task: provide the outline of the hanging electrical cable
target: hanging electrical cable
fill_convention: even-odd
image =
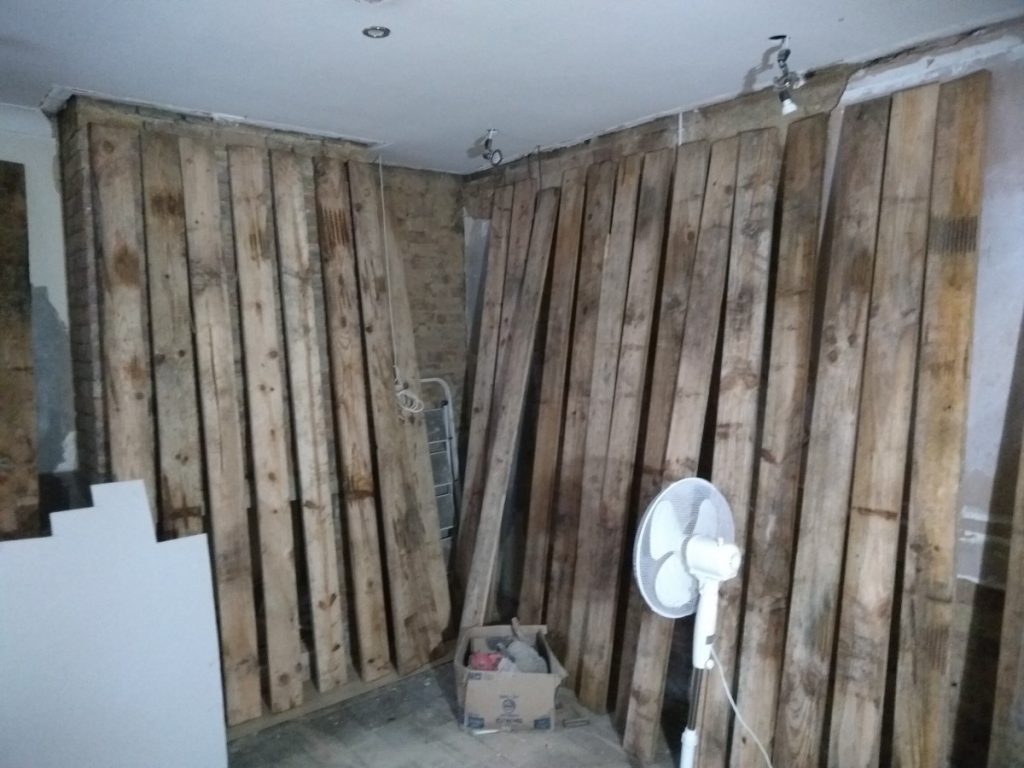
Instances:
[[[394,388],[397,401],[401,411],[414,414],[423,412],[425,406],[423,402],[413,389],[411,383],[404,379],[398,362],[399,358],[394,328],[395,326],[393,306],[387,214],[385,196],[382,157],[377,155],[381,205],[381,227],[383,238],[386,283],[393,361]]]

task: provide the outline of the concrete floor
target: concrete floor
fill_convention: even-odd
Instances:
[[[230,768],[473,768],[627,768],[631,764],[619,745],[619,738],[607,716],[595,716],[581,708],[569,691],[559,691],[557,717],[559,728],[553,732],[495,733],[476,736],[461,730],[455,716],[455,692],[451,663],[407,678],[395,684],[233,741],[229,746]],[[569,728],[560,727],[565,719],[587,718],[588,724]],[[673,763],[666,749],[653,766],[667,768]]]

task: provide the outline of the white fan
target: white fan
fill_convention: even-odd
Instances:
[[[693,674],[688,724],[683,734],[680,765],[684,768],[693,767],[697,743],[697,706],[703,670],[713,669],[713,642],[716,624],[720,582],[737,576],[741,562],[741,552],[734,542],[735,533],[731,509],[723,496],[711,483],[699,478],[687,478],[672,483],[653,500],[641,520],[634,550],[634,574],[642,596],[653,611],[666,618],[677,619],[696,613],[693,644]]]

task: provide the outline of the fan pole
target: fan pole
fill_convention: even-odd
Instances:
[[[704,669],[694,667],[691,676],[687,724],[682,736],[681,741],[680,768],[693,768],[696,759],[698,712],[704,673]]]

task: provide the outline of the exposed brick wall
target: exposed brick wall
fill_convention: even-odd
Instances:
[[[454,175],[385,167],[384,172],[386,203],[397,241],[395,250],[401,255],[405,269],[421,377],[439,377],[448,380],[453,389],[457,421],[464,388],[467,348],[465,276],[461,192],[461,179]]]
[[[108,471],[99,325],[100,312],[93,221],[92,187],[88,156],[88,128],[82,117],[78,101],[74,98],[61,113],[58,122],[67,280],[75,415],[79,471],[87,482],[103,478]]]

